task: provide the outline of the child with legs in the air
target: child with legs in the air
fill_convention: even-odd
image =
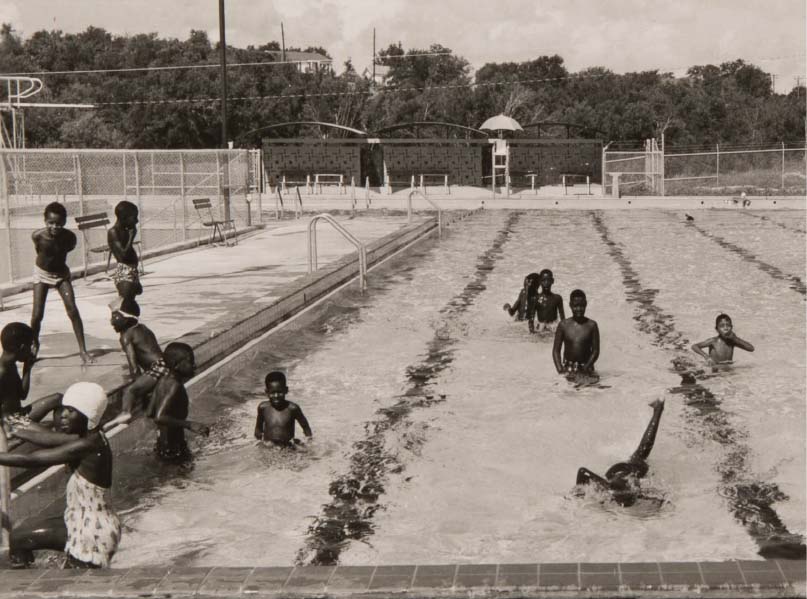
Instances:
[[[124,301],[120,308],[112,311],[110,322],[113,328],[120,336],[120,342],[126,356],[130,374],[134,380],[125,388],[122,399],[122,413],[114,420],[124,422],[130,420],[134,409],[143,407],[143,401],[156,386],[158,381],[170,371],[164,361],[162,351],[154,333],[145,325],[139,321],[140,310],[136,303]]]
[[[733,326],[731,318],[726,314],[717,315],[715,326],[718,335],[701,342],[693,344],[691,348],[694,352],[706,359],[712,365],[732,363],[734,346],[749,352],[753,352],[755,348],[752,344],[738,337],[733,331]],[[708,348],[708,354],[703,350]]]
[[[642,497],[639,487],[638,480],[645,476],[649,468],[647,460],[653,447],[664,406],[664,400],[655,400],[649,404],[653,409],[653,415],[647,426],[639,445],[627,462],[620,462],[610,467],[602,477],[583,467],[578,470],[576,482],[577,485],[595,484],[605,491],[609,492],[614,500],[621,505],[629,506],[635,503],[638,498]]]
[[[512,305],[508,303],[504,304],[503,309],[511,316],[515,316],[516,320],[527,320],[529,331],[534,333],[535,327],[534,323],[539,274],[535,273],[531,273],[525,277],[523,285],[516,300]]]
[[[288,392],[285,375],[277,370],[268,374],[265,379],[266,394],[269,400],[261,403],[258,408],[254,435],[257,439],[269,442],[276,446],[293,448],[295,443],[300,443],[294,436],[296,422],[300,424],[306,437],[311,438],[312,432],[308,422],[299,406],[287,400],[285,396]]]
[[[539,286],[535,301],[536,307],[536,315],[538,323],[538,332],[547,331],[553,331],[557,323],[565,319],[565,315],[562,297],[558,294],[552,292],[551,288],[554,281],[552,270],[544,269],[539,274],[539,278],[537,282]]]
[[[71,274],[66,262],[67,254],[77,246],[77,239],[74,233],[64,228],[67,220],[66,207],[56,202],[47,205],[44,212],[45,227],[34,232],[31,237],[35,247],[36,255],[33,278],[33,307],[31,325],[35,339],[31,348],[35,357],[39,352],[39,335],[49,288],[56,288],[62,298],[67,314],[70,319],[78,344],[81,358],[84,363],[93,361],[86,349],[83,325],[75,300],[75,295],[71,282]]]
[[[160,427],[155,452],[160,460],[168,462],[186,462],[192,457],[185,441],[184,430],[205,436],[209,435],[210,430],[208,426],[201,423],[188,420],[189,400],[184,384],[195,374],[195,362],[193,349],[185,343],[174,342],[167,345],[163,353],[163,358],[169,372],[157,381],[148,409],[148,415]]]
[[[119,295],[119,303],[136,304],[135,297],[143,292],[138,273],[139,258],[133,246],[137,232],[138,214],[138,207],[134,204],[125,200],[118,203],[115,208],[116,222],[107,232],[108,247],[118,263],[112,277]]]

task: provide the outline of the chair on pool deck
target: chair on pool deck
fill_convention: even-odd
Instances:
[[[216,234],[224,245],[228,246],[230,245],[225,234],[227,230],[232,230],[233,245],[237,245],[237,233],[234,219],[218,219],[214,216],[211,202],[209,198],[201,198],[192,200],[195,209],[203,227],[207,227],[211,228],[210,245],[216,244]],[[200,235],[197,245],[201,245],[201,232]]]
[[[105,272],[108,272],[111,263],[112,253],[106,241],[106,233],[110,221],[106,212],[101,212],[82,216],[78,216],[74,218],[83,237],[85,252],[96,253],[107,253],[107,258]],[[97,246],[91,246],[88,238],[89,230],[95,228],[103,227],[105,232],[104,239],[105,243]],[[132,244],[136,249],[139,258],[138,265],[141,274],[145,274],[144,266],[142,256],[141,241],[136,241]],[[88,275],[85,269],[85,278]]]

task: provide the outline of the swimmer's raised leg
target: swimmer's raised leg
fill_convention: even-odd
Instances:
[[[653,409],[653,416],[648,424],[640,442],[637,448],[628,461],[635,462],[644,462],[649,456],[654,444],[661,416],[664,409],[664,400],[657,399],[649,404]]]

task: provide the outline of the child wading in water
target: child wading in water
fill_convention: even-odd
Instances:
[[[138,269],[139,261],[138,256],[133,246],[137,232],[138,214],[138,209],[136,205],[128,201],[121,201],[115,206],[116,222],[107,232],[108,247],[118,263],[112,277],[120,298],[120,304],[137,305],[135,297],[143,292],[139,277]]]
[[[570,293],[570,307],[573,317],[564,319],[558,326],[556,330],[552,354],[557,373],[576,379],[590,378],[598,378],[594,371],[594,365],[600,354],[600,341],[598,325],[595,321],[585,316],[587,301],[585,293],[579,288]],[[561,349],[563,349],[563,357],[561,360]]]
[[[103,389],[94,382],[78,382],[67,389],[56,412],[55,431],[37,431],[23,428],[19,436],[43,448],[27,454],[11,453],[0,453],[0,464],[13,467],[32,468],[62,464],[68,465],[72,472],[67,484],[65,497],[66,507],[63,516],[53,517],[24,527],[14,528],[10,541],[12,560],[19,565],[30,565],[34,558],[33,551],[44,549],[63,551],[66,555],[65,568],[94,568],[107,567],[118,546],[121,536],[121,525],[107,498],[107,492],[112,482],[112,453],[105,435],[100,428],[100,422],[107,405],[107,398]]]
[[[292,402],[286,400],[287,388],[285,375],[277,370],[268,374],[265,379],[266,394],[270,401],[263,401],[258,407],[255,429],[255,437],[260,440],[270,442],[277,446],[294,448],[294,443],[300,443],[294,436],[296,422],[300,424],[306,437],[311,438],[312,432],[308,422],[299,406]]]
[[[733,326],[731,318],[726,314],[717,315],[715,326],[718,335],[701,342],[692,345],[691,349],[704,358],[712,365],[732,363],[734,346],[749,352],[753,352],[755,348],[752,344],[738,337],[733,331]],[[708,348],[709,354],[705,353],[703,350]]]
[[[159,432],[155,452],[161,461],[172,462],[186,462],[192,457],[184,436],[185,429],[208,437],[210,430],[208,426],[187,419],[189,411],[189,399],[184,385],[195,373],[195,362],[193,349],[185,343],[174,342],[167,345],[163,353],[163,358],[169,372],[157,381],[147,413],[159,427]]]
[[[503,309],[508,312],[510,316],[515,316],[516,320],[527,320],[528,326],[530,332],[535,332],[534,320],[535,316],[539,274],[535,273],[531,273],[525,277],[523,285],[516,300],[512,305],[508,303],[504,304]]]
[[[536,298],[536,314],[538,322],[538,332],[547,331],[553,331],[557,323],[565,319],[565,315],[562,297],[558,294],[552,292],[551,288],[554,281],[552,270],[545,269],[540,272],[536,285],[540,285]]]
[[[46,206],[44,213],[45,227],[34,232],[32,238],[37,256],[33,276],[33,309],[31,322],[34,338],[32,350],[35,357],[39,352],[39,335],[49,288],[56,288],[62,298],[67,314],[70,319],[78,344],[81,358],[84,363],[93,361],[86,349],[83,325],[75,300],[75,295],[71,282],[71,274],[66,262],[67,254],[77,246],[77,239],[75,234],[65,228],[67,217],[66,209],[61,204],[54,202]]]

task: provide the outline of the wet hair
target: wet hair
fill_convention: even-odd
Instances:
[[[45,207],[43,216],[45,217],[49,214],[55,214],[61,217],[62,220],[66,221],[67,217],[67,212],[65,206],[57,202],[51,202]]]
[[[720,313],[716,318],[715,323],[715,328],[717,328],[719,324],[722,320],[726,320],[731,324],[732,324],[732,320],[730,316],[724,313]]]
[[[138,318],[133,318],[122,313],[122,309],[116,309],[112,311],[113,315],[117,314],[119,317],[123,318],[127,329],[135,326],[138,322]]]
[[[266,375],[265,380],[265,386],[269,387],[270,383],[275,382],[279,382],[285,387],[287,386],[285,373],[278,371],[272,371]]]
[[[137,215],[139,211],[136,205],[129,201],[123,200],[118,203],[115,207],[115,214],[118,219],[133,215]]]
[[[3,350],[14,353],[18,352],[21,348],[32,343],[34,338],[33,331],[29,325],[18,322],[12,322],[3,327],[0,337],[0,344]]]
[[[179,342],[172,342],[167,345],[163,352],[164,361],[167,367],[171,369],[175,368],[182,360],[189,356],[193,357],[193,348],[187,344]]]
[[[553,275],[552,271],[549,269],[544,269],[540,272],[539,276],[541,279],[544,275],[548,275],[550,278],[554,278]]]
[[[585,292],[580,289],[574,289],[570,294],[570,302],[576,298],[580,298],[584,301],[588,301],[586,297]]]

